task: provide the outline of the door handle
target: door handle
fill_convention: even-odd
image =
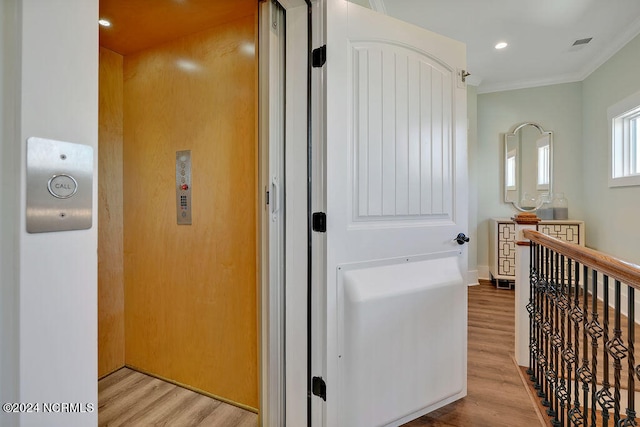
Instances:
[[[276,177],[273,177],[271,182],[272,188],[272,214],[276,214],[279,210],[280,208],[279,203],[280,205],[280,188]]]
[[[460,245],[462,245],[470,241],[469,237],[468,237],[463,233],[459,233],[454,240]]]
[[[280,209],[280,187],[277,178],[273,176],[271,184],[271,191],[272,197],[271,204],[271,208],[272,222],[276,222],[278,218],[278,213]]]

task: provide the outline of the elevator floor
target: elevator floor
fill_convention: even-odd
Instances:
[[[125,367],[98,381],[99,419],[99,426],[158,426],[189,427],[193,426],[256,427],[258,423],[258,415],[242,409]]]

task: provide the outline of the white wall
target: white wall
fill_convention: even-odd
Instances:
[[[468,235],[470,239],[468,246],[468,267],[469,273],[467,278],[470,285],[477,284],[479,274],[478,269],[478,236],[477,229],[478,207],[478,191],[477,132],[477,87],[467,85],[467,107],[468,129],[467,138],[468,154],[468,170],[469,194],[468,210],[469,218]]]
[[[587,233],[587,244],[591,247],[640,265],[640,226],[638,226],[638,212],[640,212],[640,186],[608,188],[608,167],[609,139],[607,117],[607,108],[628,96],[640,90],[640,81],[637,76],[640,65],[640,35],[630,42],[615,55],[583,81],[583,124],[584,150],[580,152],[584,165],[584,215]]]
[[[554,177],[553,188],[554,192],[564,192],[569,202],[569,219],[584,219],[584,214],[582,197],[583,165],[581,159],[584,148],[582,142],[582,83],[578,82],[541,87],[483,94],[477,95],[478,131],[476,157],[478,196],[477,232],[478,250],[477,262],[481,277],[488,272],[488,259],[489,235],[488,220],[493,217],[512,217],[517,211],[511,206],[503,202],[502,174],[503,134],[510,131],[515,124],[529,121],[539,123],[543,128],[554,132]],[[586,228],[589,237],[591,227],[595,225],[587,223]]]
[[[22,69],[20,79],[13,76],[9,83],[17,90],[19,97],[17,107],[20,119],[16,135],[12,135],[4,122],[2,146],[2,160],[19,168],[19,174],[6,182],[19,189],[19,213],[6,227],[4,217],[17,207],[2,205],[3,224],[2,255],[12,244],[5,244],[4,237],[9,226],[16,237],[17,256],[13,261],[19,266],[16,275],[11,275],[2,264],[2,285],[17,293],[19,302],[17,308],[18,324],[2,324],[2,335],[17,333],[19,364],[14,360],[8,360],[9,366],[1,365],[3,378],[11,368],[17,373],[18,402],[93,404],[94,411],[87,413],[44,413],[41,405],[40,412],[20,415],[19,424],[3,419],[1,425],[85,427],[97,424],[97,291],[97,219],[94,214],[93,228],[89,230],[53,233],[27,234],[25,230],[25,141],[31,135],[86,144],[94,147],[97,161],[98,19],[98,0],[4,0],[6,5],[19,4],[18,31]],[[97,176],[95,176],[93,211],[97,213]],[[14,348],[16,343],[14,339],[2,344]],[[2,308],[7,307],[3,292]],[[3,57],[7,46],[6,42],[3,46]]]

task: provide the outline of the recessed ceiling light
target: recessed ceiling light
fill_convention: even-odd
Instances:
[[[110,27],[111,25],[110,21],[103,19],[101,19],[98,21],[99,25],[106,27]]]
[[[509,45],[505,42],[500,42],[495,45],[495,49],[503,49],[507,47]]]

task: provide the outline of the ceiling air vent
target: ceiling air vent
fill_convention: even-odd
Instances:
[[[585,45],[589,43],[592,39],[592,37],[588,37],[590,38],[585,38],[576,40],[573,44],[572,46],[576,46]]]

